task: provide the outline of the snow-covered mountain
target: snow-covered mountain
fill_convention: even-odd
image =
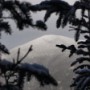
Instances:
[[[25,60],[22,62],[34,63],[38,63],[43,65],[47,67],[52,75],[58,82],[59,83],[58,87],[50,86],[40,87],[36,80],[32,79],[32,80],[28,86],[29,86],[30,90],[70,90],[70,87],[69,87],[72,82],[73,73],[72,71],[72,67],[71,69],[70,64],[74,61],[77,56],[75,55],[74,55],[70,58],[68,57],[69,53],[69,52],[67,49],[66,51],[62,53],[61,49],[57,47],[56,48],[56,44],[64,44],[68,46],[69,45],[73,44],[77,45],[76,44],[73,39],[66,37],[58,35],[46,35],[31,41],[25,44],[18,46],[14,48],[10,51],[11,53],[11,55],[9,56],[3,56],[3,58],[9,58],[7,59],[12,60],[12,58],[16,58],[16,56],[18,48],[22,49],[21,50],[21,56],[20,54],[21,58],[27,51],[31,44],[32,46],[33,44],[33,51],[29,53],[29,54]]]

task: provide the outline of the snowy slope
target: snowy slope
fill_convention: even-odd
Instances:
[[[33,50],[23,62],[33,63],[37,63],[42,64],[47,67],[50,71],[50,74],[51,72],[52,76],[54,76],[57,81],[58,81],[59,85],[58,87],[50,86],[46,86],[43,88],[38,85],[40,84],[36,84],[37,82],[37,81],[33,79],[31,83],[30,81],[30,90],[70,90],[70,89],[69,85],[71,84],[73,75],[72,74],[72,68],[70,68],[70,65],[73,60],[75,60],[76,56],[77,55],[75,55],[70,58],[68,57],[69,53],[69,51],[68,50],[62,53],[60,48],[58,48],[57,49],[56,44],[64,44],[68,46],[68,45],[75,44],[74,40],[70,38],[62,36],[56,35],[46,35],[44,36],[43,36],[27,43],[16,47],[11,50],[11,54],[8,58],[8,56],[3,56],[4,58],[7,57],[10,61],[11,59],[16,57],[16,55],[18,48],[21,48],[21,57],[25,54],[30,46],[31,45],[33,45]]]

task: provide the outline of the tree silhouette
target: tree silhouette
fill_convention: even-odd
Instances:
[[[52,13],[56,13],[57,16],[58,14],[58,18],[56,22],[56,26],[57,28],[61,27],[63,28],[68,24],[72,25],[70,27],[70,31],[75,31],[75,35],[74,38],[76,42],[78,47],[76,47],[73,45],[67,46],[62,44],[60,45],[56,45],[58,48],[62,48],[62,52],[66,50],[66,49],[70,50],[70,54],[69,56],[70,58],[73,54],[77,54],[78,56],[76,60],[71,64],[71,66],[76,65],[78,62],[79,64],[79,66],[78,66],[72,71],[76,74],[74,78],[73,77],[73,82],[70,86],[74,88],[74,90],[90,90],[90,63],[89,65],[90,59],[90,1],[88,0],[84,0],[76,1],[73,5],[69,5],[66,1],[58,0],[45,0],[47,1],[43,1],[39,4],[31,6],[31,10],[34,11],[40,11],[45,10],[46,12],[44,19],[44,23],[45,22],[49,19],[52,14]],[[79,10],[81,17],[79,18],[77,14],[76,15],[77,10]],[[80,35],[83,35],[84,39],[84,40],[81,41],[80,39]],[[86,13],[87,11],[88,13],[88,14]]]
[[[88,0],[84,0],[76,1],[73,5],[69,5],[67,2],[60,0],[50,0],[42,1],[40,4],[32,5],[30,3],[24,2],[20,2],[17,0],[12,1],[10,0],[0,0],[0,33],[3,31],[8,34],[11,34],[12,31],[10,26],[8,22],[4,20],[9,19],[13,19],[15,22],[17,26],[20,30],[23,30],[24,27],[29,27],[29,26],[38,28],[46,31],[47,27],[45,24],[45,22],[49,19],[52,14],[52,13],[56,13],[58,16],[58,18],[56,22],[56,27],[58,28],[62,27],[63,29],[68,24],[72,25],[70,27],[70,31],[75,31],[75,35],[74,38],[77,43],[78,48],[73,45],[68,46],[61,44],[63,45],[56,45],[57,47],[62,48],[62,52],[68,49],[69,51],[70,49],[70,53],[69,57],[70,57],[74,54],[77,54],[78,56],[76,60],[71,64],[71,66],[76,65],[78,62],[79,64],[78,66],[74,68],[73,72],[76,74],[74,78],[73,77],[73,82],[70,86],[74,88],[74,90],[89,90],[90,88],[90,63],[89,65],[90,59],[90,18],[90,1]],[[3,85],[1,85],[1,89],[6,88],[9,90],[12,90],[12,88],[18,89],[22,90],[24,85],[23,86],[25,77],[27,77],[27,81],[30,81],[31,75],[34,75],[40,83],[42,86],[50,83],[54,85],[57,85],[57,83],[49,73],[47,69],[41,65],[33,64],[32,65],[30,64],[28,65],[27,63],[21,63],[22,60],[25,59],[25,58],[32,49],[32,46],[31,46],[28,52],[20,59],[20,48],[17,53],[17,57],[16,61],[10,62],[6,60],[1,60],[0,66],[1,68],[1,76],[5,78],[5,84]],[[30,12],[43,11],[41,10],[45,10],[46,11],[44,19],[44,22],[40,21],[41,20],[37,21],[36,22],[34,25]],[[8,49],[4,45],[0,43],[0,51],[3,53],[9,54],[9,53]],[[8,12],[10,13],[9,17],[4,17],[3,15],[3,11]],[[79,19],[76,13],[77,11],[77,10],[81,10],[80,12],[81,17]],[[82,42],[80,39],[80,35],[83,35],[84,39]],[[9,81],[11,77],[15,77],[16,78],[12,81]],[[26,73],[22,73],[23,70]],[[25,69],[28,67],[29,66],[29,69]],[[88,14],[86,14],[86,12],[87,10]]]
[[[38,81],[39,81],[41,86],[52,84],[52,85],[57,86],[57,82],[50,74],[47,68],[41,65],[35,63],[35,64],[22,63],[22,62],[32,50],[33,48],[32,44],[26,53],[23,57],[20,57],[20,51],[22,50],[18,49],[18,50],[16,59],[13,59],[11,63],[10,60],[8,60],[0,58],[0,77],[3,78],[3,81],[0,82],[0,90],[22,90],[24,89],[25,79],[28,83],[31,80],[32,76],[35,76]],[[12,33],[12,29],[10,24],[7,20],[7,19],[10,20],[10,19],[14,20],[14,21],[16,25],[19,30],[24,30],[22,29],[27,28],[31,26],[31,27],[40,29],[41,30],[46,30],[47,28],[46,24],[42,21],[39,20],[34,23],[32,18],[31,16],[31,12],[35,11],[35,8],[33,11],[31,7],[32,6],[31,3],[25,2],[21,2],[17,0],[0,0],[0,38],[2,34],[2,32],[6,32],[4,33],[9,34],[11,35]],[[0,44],[0,53],[9,54],[10,54],[9,50],[6,47],[6,46],[1,43]],[[8,16],[5,16],[5,13],[8,13]],[[4,84],[3,82],[4,80]]]

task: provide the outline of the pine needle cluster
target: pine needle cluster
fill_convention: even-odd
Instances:
[[[20,51],[22,50],[18,49],[18,50],[16,59],[13,59],[11,63],[11,60],[3,59],[2,60],[1,55],[0,58],[0,78],[4,79],[0,81],[0,90],[22,90],[24,89],[24,85],[26,82],[30,82],[33,75],[37,80],[38,80],[41,86],[48,85],[53,84],[51,85],[57,86],[58,83],[57,82],[50,74],[48,69],[42,65],[36,64],[37,63],[32,64],[24,63],[22,62],[32,50],[32,44],[26,53],[23,57],[20,57],[21,52]],[[21,2],[17,0],[0,0],[0,37],[2,37],[2,32],[6,32],[4,33],[12,35],[10,34],[12,34],[12,30],[11,25],[7,20],[8,18],[8,20],[12,19],[15,23],[17,27],[17,29],[22,30],[25,28],[34,27],[32,28],[37,28],[41,30],[46,30],[47,28],[46,24],[43,21],[39,20],[35,22],[37,23],[34,23],[31,15],[31,12],[34,12],[34,10],[32,10],[32,4],[28,2]],[[10,54],[10,53],[6,46],[1,43],[0,44],[0,55],[3,53],[6,54]],[[7,15],[9,16],[5,16],[5,13],[9,14]]]
[[[77,47],[74,45],[67,46],[63,44],[59,45],[56,45],[57,47],[62,49],[62,52],[66,50],[69,50],[70,52],[69,57],[73,56],[73,54],[79,55],[78,56],[75,61],[70,65],[72,66],[77,65],[79,65],[75,67],[73,71],[75,73],[75,77],[73,78],[73,82],[70,87],[73,87],[74,89],[75,90],[90,90],[90,63],[89,65],[90,59],[90,1],[88,0],[84,0],[76,1],[73,5],[69,5],[66,1],[58,0],[46,0],[48,1],[43,1],[39,4],[32,6],[32,10],[36,11],[40,11],[45,10],[46,12],[44,19],[45,22],[49,19],[52,14],[52,13],[56,13],[57,16],[58,14],[58,18],[56,22],[56,26],[57,28],[62,27],[63,29],[66,25],[70,24],[70,31],[75,31],[75,35],[74,38],[77,44]],[[81,16],[80,18],[78,17],[76,12],[78,11],[79,10]],[[81,34],[83,36],[84,40],[81,41],[80,38]],[[87,11],[88,13],[88,14],[86,13]]]

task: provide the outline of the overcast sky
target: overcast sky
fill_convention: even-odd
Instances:
[[[46,24],[48,25],[48,27],[47,31],[42,31],[35,29],[31,28],[31,27],[27,29],[26,28],[22,31],[18,31],[15,25],[14,26],[14,22],[12,20],[11,23],[13,28],[13,32],[11,36],[10,35],[2,34],[1,42],[6,45],[9,49],[16,47],[18,45],[20,45],[28,42],[29,41],[41,36],[46,35],[52,34],[61,35],[69,37],[73,38],[71,37],[75,36],[73,34],[73,32],[70,32],[68,31],[69,27],[67,26],[66,28],[62,29],[61,28],[57,29],[56,30],[56,26],[55,21],[57,20],[57,16],[54,15],[56,14],[53,14]],[[44,14],[44,12],[39,12],[41,13],[38,13],[34,15],[33,16],[34,20],[38,20],[41,19],[42,21]],[[41,0],[26,0],[32,2],[34,4],[41,2]],[[64,0],[70,3],[68,4],[73,4],[76,0]]]

